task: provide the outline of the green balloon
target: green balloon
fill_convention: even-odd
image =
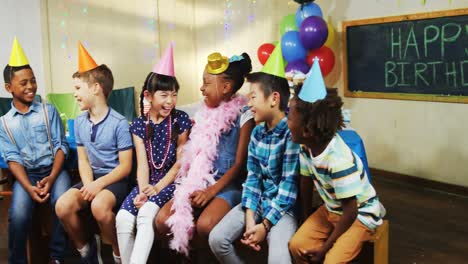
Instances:
[[[285,33],[289,31],[298,31],[298,30],[295,19],[295,15],[294,14],[290,14],[283,17],[280,23],[280,34],[281,36]]]

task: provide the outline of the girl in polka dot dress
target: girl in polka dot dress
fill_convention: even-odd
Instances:
[[[116,224],[119,247],[123,263],[146,263],[154,238],[153,220],[161,207],[172,198],[175,187],[173,183],[180,166],[177,162],[181,147],[187,140],[191,122],[188,115],[184,112],[175,109],[179,85],[175,77],[152,72],[147,76],[140,99],[141,107],[145,98],[152,106],[146,115],[142,111],[141,116],[135,119],[130,128],[132,134],[137,156],[137,176],[138,184],[125,199],[116,217]]]

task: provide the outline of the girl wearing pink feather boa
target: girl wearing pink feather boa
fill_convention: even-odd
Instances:
[[[195,123],[190,134],[188,143],[182,149],[181,168],[178,175],[174,198],[165,205],[158,214],[155,221],[157,231],[161,238],[171,236],[170,247],[175,250],[188,256],[189,250],[189,242],[195,234],[206,244],[211,230],[232,208],[240,202],[242,189],[241,184],[245,178],[248,143],[252,130],[255,125],[252,114],[246,105],[248,98],[236,94],[243,84],[245,76],[251,71],[251,59],[245,52],[240,56],[235,55],[229,59],[218,53],[214,53],[208,56],[208,61],[203,76],[203,84],[200,90],[204,97],[204,101],[194,117]]]

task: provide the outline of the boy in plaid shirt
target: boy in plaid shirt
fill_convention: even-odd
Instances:
[[[299,167],[299,145],[292,142],[286,119],[286,110],[290,93],[287,81],[284,77],[284,70],[282,74],[259,72],[248,75],[247,79],[251,84],[251,93],[249,105],[258,124],[253,130],[248,150],[248,159],[247,163],[248,175],[243,187],[242,203],[232,209],[210,233],[209,244],[214,254],[221,263],[243,263],[232,243],[242,236],[241,242],[257,251],[261,249],[260,244],[267,238],[269,245],[268,263],[292,263],[288,249],[288,242],[295,232],[297,227],[297,222],[292,210],[297,196],[296,174]]]

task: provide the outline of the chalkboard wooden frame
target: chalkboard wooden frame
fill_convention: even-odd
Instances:
[[[344,97],[362,98],[385,99],[407,100],[420,101],[446,102],[455,103],[468,103],[468,96],[450,96],[410,93],[397,93],[375,92],[355,91],[349,90],[348,75],[348,61],[347,63],[348,54],[347,37],[348,27],[364,25],[380,24],[392,22],[399,22],[411,20],[418,20],[443,17],[466,15],[468,14],[468,8],[462,8],[464,9],[459,9],[413,14],[387,17],[376,18],[348,21],[342,21],[342,51],[344,83]]]

